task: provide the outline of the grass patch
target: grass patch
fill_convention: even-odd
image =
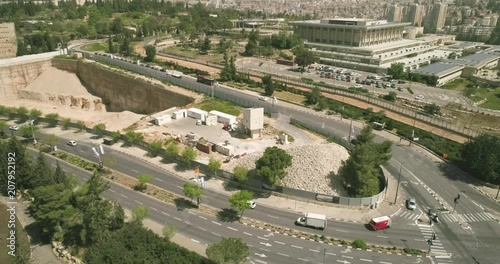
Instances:
[[[163,49],[162,52],[165,53],[183,57],[192,58],[196,58],[198,54],[197,55],[197,51],[193,50],[190,49],[186,50],[181,47],[170,47]]]
[[[474,83],[464,78],[458,78],[442,86],[441,87],[441,88],[459,91],[464,91],[464,90],[467,86],[468,85]]]
[[[479,101],[484,99],[488,100],[486,102],[480,105],[480,107],[495,110],[500,110],[500,89],[478,88],[480,89],[477,89],[473,97],[472,97],[474,101]]]
[[[202,102],[196,105],[196,107],[208,112],[214,110],[226,113],[231,115],[238,116],[239,116],[240,112],[240,107],[236,105],[229,102],[217,99],[209,98],[205,98]]]
[[[305,96],[303,95],[295,94],[290,92],[282,91],[276,91],[272,94],[275,96],[280,100],[287,101],[292,103],[301,104],[305,101]]]
[[[92,43],[94,44],[87,45],[82,48],[83,50],[95,52],[98,51],[106,51],[108,50],[108,46],[107,43]]]

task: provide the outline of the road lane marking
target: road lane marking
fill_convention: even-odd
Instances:
[[[269,215],[266,216],[273,218],[278,219],[280,218],[275,216]]]
[[[297,259],[305,262],[309,262],[309,260],[301,258],[297,258]]]
[[[198,226],[198,228],[204,231],[205,231],[207,230],[203,228]]]
[[[162,179],[158,178],[155,177],[155,179],[161,182],[164,181]]]
[[[336,256],[336,254],[334,253],[326,252],[326,254],[334,256]]]
[[[176,186],[177,188],[182,189],[184,188],[180,186]]]
[[[168,213],[164,212],[161,213],[165,215],[167,216],[170,216]]]
[[[189,211],[188,212],[188,213],[196,216],[196,214]]]
[[[157,211],[159,210],[153,207],[149,207],[153,210],[156,211]]]
[[[267,262],[257,259],[255,259],[255,261],[263,264],[267,264]]]
[[[263,251],[270,252],[270,250],[261,248],[258,248]]]
[[[336,231],[346,233],[350,233],[347,231],[343,230],[335,229]]]
[[[128,198],[128,197],[122,194],[120,195],[123,197]]]
[[[135,200],[134,201],[140,204],[144,204],[142,202]]]
[[[343,258],[353,259],[353,257],[352,256],[348,256],[342,255]]]
[[[291,256],[281,253],[278,252],[277,254],[285,257],[289,257]]]
[[[201,218],[205,220],[207,220],[207,218],[202,216],[198,216]]]
[[[135,172],[138,173],[138,171],[134,169],[131,170]]]
[[[308,250],[310,251],[319,253],[319,250],[311,249]]]
[[[290,246],[292,247],[300,249],[302,249],[304,248],[299,246],[293,245]]]
[[[372,260],[360,258],[362,259],[359,260],[367,262],[372,262]]]
[[[243,232],[244,234],[250,236],[254,236],[252,234],[245,232]]]
[[[117,192],[111,189],[108,190],[114,193]]]
[[[182,221],[180,218],[176,217],[173,218],[177,220],[179,221]]]
[[[198,240],[192,239],[191,239],[193,242],[200,243]]]
[[[229,229],[235,231],[239,231],[237,229],[230,227],[226,227]]]
[[[390,237],[386,236],[376,236],[379,238],[386,238],[386,239]]]
[[[221,235],[216,233],[212,232],[212,234],[217,236],[221,237]]]
[[[278,244],[285,245],[285,243],[283,242],[277,241],[273,241]]]
[[[264,240],[268,241],[269,239],[258,236],[258,238]]]
[[[221,226],[221,224],[217,222],[213,221],[211,222],[217,225]]]
[[[393,264],[390,262],[380,261],[381,264]]]

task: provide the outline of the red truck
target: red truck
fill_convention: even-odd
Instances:
[[[372,229],[376,231],[377,230],[389,228],[391,224],[391,219],[387,216],[380,216],[382,217],[373,218],[369,223]]]
[[[277,64],[285,65],[290,66],[294,66],[294,62],[289,60],[279,59],[277,59]]]

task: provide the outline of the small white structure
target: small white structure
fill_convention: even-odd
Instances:
[[[225,143],[218,143],[217,145],[216,143],[215,150],[218,152],[224,155],[229,156],[234,155],[234,146],[230,145],[226,145]]]
[[[179,110],[174,112],[173,111],[172,118],[177,120],[180,119],[187,117],[187,110],[181,109],[183,110]]]
[[[208,116],[208,112],[205,111],[200,109],[194,108],[190,108],[189,110],[188,108],[187,114],[188,116],[196,119],[201,120],[204,122],[206,121],[206,117]]]
[[[213,110],[209,112],[211,114],[217,116],[217,121],[224,124],[235,124],[236,122],[237,117],[232,115],[221,112],[219,111]]]
[[[243,118],[242,123],[245,128],[247,134],[252,138],[259,138],[261,135],[263,129],[264,121],[264,108],[247,108],[243,109]]]
[[[161,125],[171,123],[172,119],[170,115],[165,115],[157,117],[154,118],[154,122],[156,125],[161,126]]]
[[[210,116],[207,116],[205,123],[208,126],[213,126],[217,124],[217,120],[218,120],[217,116],[213,115],[208,115]]]

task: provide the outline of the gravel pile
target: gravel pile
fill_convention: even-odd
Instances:
[[[292,166],[286,169],[288,173],[287,177],[283,180],[283,185],[289,187],[328,195],[345,196],[346,194],[341,184],[339,177],[332,175],[337,174],[343,161],[348,159],[349,155],[346,149],[336,144],[330,143],[328,144],[320,144],[303,146],[286,150],[286,152],[292,156]],[[251,169],[255,169],[255,161],[261,157],[263,153],[250,153],[250,154],[231,163],[232,167],[241,165]]]

